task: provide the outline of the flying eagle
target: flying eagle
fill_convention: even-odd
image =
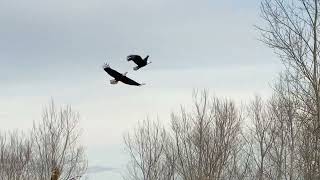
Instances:
[[[148,55],[143,59],[142,60],[141,56],[137,55],[131,55],[127,56],[127,61],[133,61],[137,66],[132,69],[135,70],[135,71],[151,63],[151,61],[148,61],[149,55]]]
[[[115,79],[110,80],[110,84],[116,84],[120,81],[124,83],[125,84],[137,86],[141,86],[146,84],[143,83],[141,84],[127,77],[126,76],[127,72],[126,72],[123,74],[120,73],[111,68],[110,67],[108,64],[105,64],[103,67],[104,71],[106,71],[109,75],[113,77]]]

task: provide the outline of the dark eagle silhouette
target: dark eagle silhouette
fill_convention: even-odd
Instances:
[[[135,70],[135,71],[151,63],[151,61],[148,61],[149,55],[148,55],[143,59],[142,60],[141,56],[137,55],[131,55],[127,56],[127,61],[133,61],[137,66],[132,69]]]
[[[108,64],[105,64],[103,67],[104,71],[106,71],[109,75],[113,77],[115,79],[110,80],[110,84],[117,84],[119,81],[125,84],[136,86],[141,86],[146,84],[143,83],[141,84],[127,77],[126,76],[127,72],[126,72],[123,74],[120,73],[111,68],[110,67]]]

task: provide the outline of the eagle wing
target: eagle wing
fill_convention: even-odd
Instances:
[[[110,66],[106,64],[106,65],[103,66],[104,71],[106,72],[111,76],[117,80],[121,79],[123,75],[120,73],[111,68],[110,67]]]
[[[140,86],[144,84],[141,84],[125,76],[123,76],[121,80],[121,82],[122,82],[129,85]]]
[[[142,66],[144,63],[143,58],[142,60],[141,56],[137,55],[129,55],[128,57],[127,55],[127,60],[129,61],[133,60],[132,61],[139,66]]]
[[[123,82],[125,84],[137,86],[145,85],[143,84],[141,84],[131,79],[116,71],[111,68],[110,67],[110,66],[106,64],[103,66],[104,72],[105,70],[108,74],[114,78],[115,78],[115,80]]]

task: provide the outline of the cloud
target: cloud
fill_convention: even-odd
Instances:
[[[99,66],[107,59],[113,66],[124,66],[124,57],[130,53],[149,54],[155,64],[153,69],[184,69],[190,67],[208,67],[233,64],[247,64],[267,62],[264,58],[252,32],[255,19],[252,13],[252,9],[235,11],[228,5],[232,2],[215,2],[182,0],[172,1],[167,0],[157,1],[139,0],[135,1],[127,0],[91,0],[49,1],[33,0],[27,1],[5,0],[0,2],[0,22],[3,26],[0,30],[0,56],[1,62],[0,81],[7,81],[7,78],[25,80],[53,77],[59,73],[65,76],[76,76],[76,72],[71,74],[70,69],[74,72],[86,71],[88,73],[94,71],[93,67]]]
[[[253,27],[259,17],[257,16],[259,1],[253,0],[243,2],[232,0],[223,1],[219,0],[206,1],[182,0],[64,0],[27,0],[0,0],[0,80],[0,107],[5,114],[0,115],[1,128],[8,129],[19,127],[24,129],[31,128],[33,120],[41,119],[41,108],[53,97],[57,104],[71,104],[82,116],[81,125],[84,129],[84,139],[90,150],[95,145],[113,145],[122,142],[123,132],[132,128],[135,123],[150,114],[154,117],[158,115],[164,121],[170,121],[170,112],[181,104],[189,103],[191,94],[193,88],[208,88],[220,95],[238,98],[247,97],[254,92],[259,92],[269,89],[268,84],[277,69],[272,64],[274,60],[271,52],[256,40],[257,35]],[[119,176],[116,172],[127,159],[119,153],[122,147],[116,147],[113,151],[109,149],[101,151],[89,153],[89,162],[98,161],[97,166],[90,166],[88,172],[92,176],[101,176],[100,179],[111,179],[104,176]],[[116,87],[109,84],[109,78],[100,67],[106,61],[120,72],[129,71],[128,77],[148,84],[140,88],[129,87],[119,83]],[[152,64],[139,72],[131,71],[134,64],[126,62],[125,58],[129,53],[149,54]],[[98,164],[111,164],[111,167],[105,166]]]

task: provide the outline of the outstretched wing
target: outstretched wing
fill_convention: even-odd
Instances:
[[[121,79],[121,77],[124,76],[120,73],[116,71],[111,68],[110,67],[108,64],[105,64],[103,67],[104,71],[106,72],[111,76],[117,80]]]
[[[143,85],[145,84],[141,84],[125,76],[124,75],[121,81],[126,84],[130,85],[139,86]]]
[[[127,60],[130,61],[132,61],[139,66],[141,66],[145,64],[144,60],[140,57],[142,56],[136,55],[129,55],[128,57],[127,55]]]

